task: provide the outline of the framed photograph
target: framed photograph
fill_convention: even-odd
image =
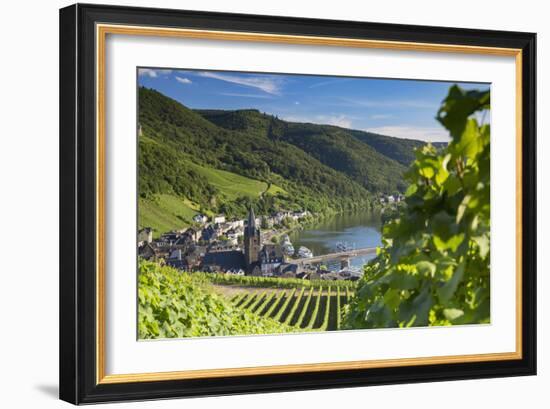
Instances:
[[[60,10],[60,399],[77,404],[113,401],[312,389],[536,374],[536,347],[535,34],[527,33],[75,4]]]

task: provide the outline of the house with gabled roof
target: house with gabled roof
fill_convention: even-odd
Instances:
[[[284,261],[284,254],[281,246],[277,244],[265,244],[260,252],[259,257],[261,266],[261,270],[263,275],[274,275],[277,269]]]

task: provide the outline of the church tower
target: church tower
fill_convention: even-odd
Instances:
[[[260,233],[260,229],[256,227],[256,223],[254,211],[250,208],[247,225],[244,231],[244,247],[245,261],[248,269],[250,270],[254,264],[258,262],[261,248]]]

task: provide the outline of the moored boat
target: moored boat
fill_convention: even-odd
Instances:
[[[282,249],[285,254],[286,255],[290,256],[294,254],[295,252],[295,250],[293,246],[289,241],[288,243],[284,243],[282,246]]]
[[[351,245],[347,242],[338,242],[336,245],[336,249],[341,252],[350,251],[354,249],[354,246]]]
[[[301,246],[298,251],[298,253],[297,253],[299,258],[312,258],[313,256],[313,254],[311,250],[304,246]]]

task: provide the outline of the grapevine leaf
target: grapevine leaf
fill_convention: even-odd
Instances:
[[[443,309],[443,313],[446,319],[450,320],[448,321],[453,321],[459,318],[464,315],[464,311],[460,309],[453,308]]]
[[[459,264],[455,270],[451,278],[441,287],[437,291],[438,296],[441,304],[446,305],[454,294],[458,286],[462,280],[464,275],[464,264]]]
[[[416,264],[416,266],[418,271],[421,275],[425,275],[433,277],[436,271],[436,266],[434,263],[427,261],[422,261]]]
[[[478,236],[471,238],[475,241],[479,248],[479,251],[481,258],[485,259],[490,249],[490,243],[489,238],[485,235],[481,236]]]
[[[478,91],[464,91],[455,85],[450,88],[449,93],[438,113],[437,118],[440,123],[448,130],[454,138],[458,138],[462,133],[465,127],[467,118],[476,111],[489,108],[489,91],[480,92]]]

